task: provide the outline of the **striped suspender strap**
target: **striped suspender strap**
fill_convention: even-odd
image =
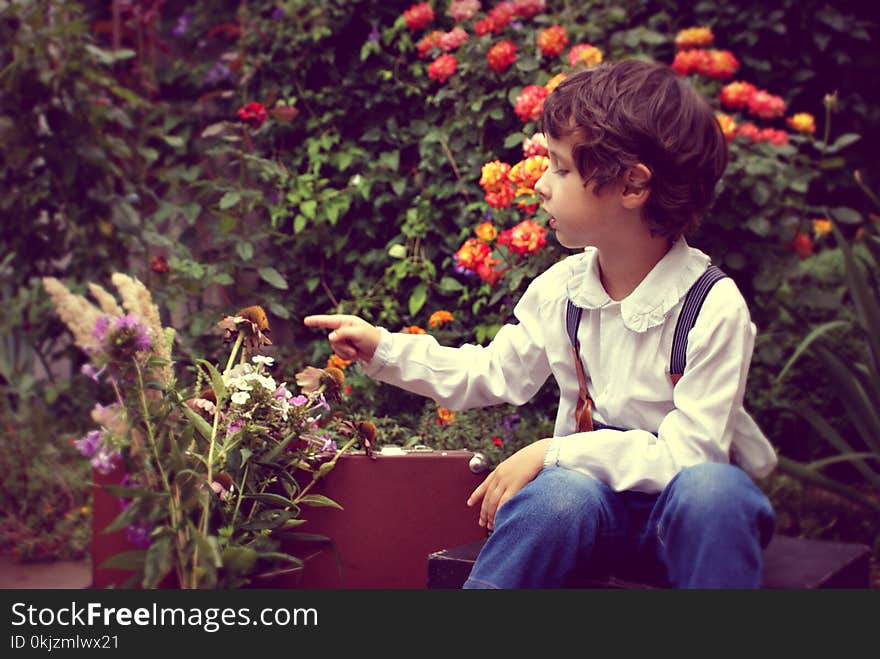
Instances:
[[[593,403],[588,392],[585,375],[580,355],[577,334],[581,316],[583,310],[575,305],[569,300],[567,304],[566,317],[566,328],[571,344],[572,352],[576,370],[579,388],[578,397],[575,410],[575,418],[578,432],[593,431],[592,412]]]
[[[669,374],[674,387],[682,376],[685,370],[688,335],[695,323],[706,297],[714,284],[727,276],[722,270],[711,264],[692,286],[686,295],[674,332]]]

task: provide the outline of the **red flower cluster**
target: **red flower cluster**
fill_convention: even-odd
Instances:
[[[448,52],[457,49],[467,40],[468,36],[466,31],[460,27],[456,27],[452,30],[444,33],[438,30],[435,30],[425,35],[416,45],[417,50],[420,58],[426,58],[433,48],[437,48],[444,52]]]
[[[543,110],[544,101],[548,93],[545,87],[537,85],[527,85],[522,91],[515,101],[515,105],[514,112],[524,123],[530,120],[535,121],[539,119]]]
[[[807,234],[797,231],[794,238],[785,246],[790,250],[795,252],[801,259],[805,259],[813,253],[814,247],[811,237]]]
[[[509,39],[498,43],[492,46],[487,53],[488,66],[496,71],[501,72],[514,63],[516,56],[516,47]]]
[[[554,25],[542,31],[537,38],[537,44],[543,55],[547,57],[554,57],[560,55],[565,49],[569,42],[565,28],[559,25]]]
[[[516,16],[524,18],[531,18],[546,9],[546,0],[512,0],[513,11]]]
[[[511,205],[515,196],[515,190],[509,176],[511,166],[507,163],[496,160],[483,165],[479,184],[484,190],[486,203],[493,208],[505,208]]]
[[[169,272],[170,268],[166,258],[164,255],[157,255],[152,258],[149,265],[151,270],[152,271],[158,274],[165,274]]]
[[[237,111],[237,115],[240,120],[249,124],[255,128],[259,128],[265,121],[269,117],[265,108],[260,102],[249,102]]]
[[[403,12],[403,17],[408,28],[412,31],[417,31],[422,29],[434,20],[434,10],[428,2],[424,2],[415,4]]]
[[[784,99],[779,96],[773,95],[764,90],[756,90],[749,99],[748,104],[748,112],[754,115],[766,119],[775,119],[783,116],[786,108]]]
[[[680,30],[675,37],[675,44],[677,49],[698,48],[710,45],[714,40],[714,35],[711,29],[707,27],[693,27]]]
[[[488,244],[476,238],[469,238],[454,256],[457,268],[475,273],[484,281],[491,285],[495,284],[504,273],[505,269],[496,269],[503,262],[491,256],[492,250]]]
[[[603,55],[602,51],[588,43],[581,43],[572,47],[567,56],[570,66],[574,67],[581,65],[587,68],[600,64],[603,60]]]
[[[488,12],[486,16],[475,23],[474,28],[477,35],[482,36],[489,33],[498,34],[508,25],[515,14],[513,3],[508,1],[500,2]]]
[[[531,219],[526,219],[513,227],[501,232],[498,237],[498,244],[506,246],[512,252],[521,255],[536,254],[546,243],[546,229]]]
[[[757,90],[755,86],[748,82],[734,81],[722,87],[720,94],[720,100],[723,105],[729,108],[736,109],[744,109],[748,104],[750,100]]]
[[[457,60],[454,55],[445,54],[440,56],[431,63],[428,68],[428,78],[435,79],[442,84],[457,70]]]
[[[767,142],[777,146],[785,145],[789,143],[788,134],[783,130],[774,129],[769,127],[761,129],[752,123],[748,122],[741,125],[737,132],[737,136],[745,137],[753,143]]]
[[[724,50],[687,49],[678,51],[671,66],[679,75],[687,75],[691,73],[695,73],[722,80],[730,78],[739,69],[740,63],[730,51]]]

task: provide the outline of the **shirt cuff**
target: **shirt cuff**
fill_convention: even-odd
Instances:
[[[392,344],[392,334],[382,327],[378,327],[380,334],[380,339],[376,349],[371,360],[360,362],[361,370],[368,376],[375,379],[390,361]]]
[[[561,437],[553,437],[551,440],[545,453],[543,465],[544,468],[554,467],[558,467]]]

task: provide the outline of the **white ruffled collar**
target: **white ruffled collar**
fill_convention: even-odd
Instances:
[[[684,296],[693,284],[706,269],[710,261],[709,257],[701,251],[692,247],[682,238],[675,242],[668,252],[654,267],[631,294],[619,302],[624,325],[632,331],[642,332],[663,323],[668,313]],[[572,259],[573,272],[567,283],[567,297],[577,306],[586,309],[597,309],[617,303],[609,297],[600,280],[597,249],[588,246],[580,257]]]

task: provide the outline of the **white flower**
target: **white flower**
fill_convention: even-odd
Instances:
[[[231,397],[232,402],[238,404],[242,405],[247,403],[249,399],[249,394],[245,391],[238,391],[233,393]]]
[[[256,355],[252,357],[252,361],[256,364],[263,364],[267,366],[271,366],[274,365],[274,358],[268,356],[260,355]]]

